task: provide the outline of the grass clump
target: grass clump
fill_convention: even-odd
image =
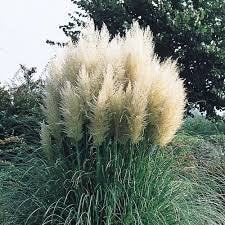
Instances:
[[[91,225],[95,224],[124,225],[139,224],[160,225],[164,224],[169,225],[176,224],[184,225],[191,224],[195,225],[206,224],[222,224],[224,221],[224,207],[220,198],[222,195],[218,194],[218,185],[205,172],[202,168],[198,168],[195,172],[199,176],[185,176],[182,166],[177,167],[177,157],[180,157],[179,152],[160,151],[159,149],[140,145],[135,148],[131,146],[128,150],[132,155],[128,158],[123,151],[119,151],[118,156],[113,159],[102,156],[105,160],[101,167],[101,177],[96,182],[95,169],[85,173],[77,170],[67,170],[66,165],[60,160],[51,166],[47,166],[43,161],[35,159],[29,160],[23,165],[19,167],[11,166],[1,171],[0,194],[1,192],[0,205],[0,217],[2,224],[31,224],[35,225],[54,224],[59,224],[70,225],[74,224]],[[107,151],[112,152],[111,146],[107,146]]]
[[[152,35],[149,28],[142,30],[136,21],[127,32],[124,38],[117,36],[111,40],[107,29],[104,25],[101,31],[95,30],[92,23],[85,27],[78,42],[66,48],[61,58],[59,56],[52,64],[49,70],[49,74],[46,91],[45,106],[45,111],[47,126],[54,145],[55,142],[58,147],[66,140],[74,145],[87,142],[92,145],[99,146],[110,140],[117,142],[124,143],[127,141],[136,144],[144,140],[148,140],[155,144],[164,145],[168,143],[172,138],[182,121],[185,104],[185,91],[183,86],[183,82],[179,77],[179,73],[175,63],[170,60],[161,63],[154,53],[154,46],[152,42]]]
[[[42,124],[41,139],[42,148],[45,158],[40,153],[40,149],[25,157],[23,161],[10,163],[2,162],[0,166],[0,223],[7,225],[58,225],[166,225],[222,225],[225,220],[223,199],[224,181],[222,177],[208,169],[202,162],[201,154],[197,153],[195,148],[201,141],[197,135],[193,136],[189,133],[180,132],[169,146],[162,147],[171,141],[182,120],[185,103],[185,91],[183,85],[183,81],[179,78],[176,64],[170,60],[161,63],[154,54],[151,34],[149,29],[142,30],[136,22],[126,34],[124,38],[116,37],[111,40],[105,26],[100,32],[95,30],[92,24],[84,29],[80,39],[76,45],[70,45],[65,51],[63,58],[51,64],[46,89],[44,111],[47,120]],[[194,149],[189,149],[191,142]]]

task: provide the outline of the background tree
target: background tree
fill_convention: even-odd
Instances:
[[[30,115],[36,116],[34,115],[39,116],[41,112],[40,105],[42,101],[42,89],[44,86],[43,80],[39,78],[40,79],[34,79],[34,77],[37,71],[36,67],[27,68],[26,66],[22,65],[20,65],[20,70],[16,73],[20,75],[16,76],[10,87],[10,92],[12,96],[12,106],[9,111],[10,114],[25,115],[32,116]],[[17,80],[18,82],[15,81]]]
[[[8,87],[0,86],[0,109],[1,107],[0,116],[0,139],[6,138],[12,135],[23,137],[26,141],[33,143],[39,140],[40,121],[42,120],[42,111],[40,106],[42,101],[42,97],[44,84],[41,78],[35,79],[33,78],[36,73],[36,68],[34,67],[28,68],[24,65],[20,65],[20,69],[18,70],[17,75],[13,80],[11,84],[8,85]]]
[[[0,83],[0,112],[7,110],[7,108],[9,108],[11,103],[11,99],[10,94],[6,87],[4,86]]]
[[[130,27],[133,20],[137,20],[143,27],[149,25],[153,33],[154,37],[156,53],[164,60],[169,57],[173,59],[177,59],[181,72],[181,77],[185,79],[185,83],[188,93],[188,98],[190,103],[198,103],[201,111],[206,110],[209,117],[215,114],[214,108],[220,109],[225,107],[225,75],[225,29],[224,25],[225,21],[225,2],[222,0],[210,0],[206,1],[198,0],[179,0],[181,1],[169,0],[162,1],[160,0],[141,0],[137,1],[131,0],[71,0],[80,10],[70,15],[71,20],[68,24],[61,27],[65,34],[75,41],[79,38],[79,33],[80,27],[84,24],[83,20],[86,15],[90,16],[99,30],[104,22],[106,24],[112,37],[117,34],[124,35],[125,30]]]

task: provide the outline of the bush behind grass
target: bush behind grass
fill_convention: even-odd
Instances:
[[[179,130],[181,131],[187,133],[185,134],[196,135],[204,136],[207,135],[214,135],[225,134],[225,121],[221,119],[221,120],[210,119],[206,119],[205,117],[198,115],[200,116],[195,116],[194,118],[190,117],[188,117],[185,119],[181,129]]]
[[[188,154],[190,159],[192,159],[192,163],[205,168],[209,172],[215,175],[219,173],[222,178],[225,174],[225,168],[224,164],[225,156],[225,124],[223,120],[219,120],[215,121],[213,120],[209,120],[203,117],[199,116],[194,118],[187,118],[184,122],[183,126],[174,139],[171,144],[171,147],[174,148],[174,147],[185,154]]]
[[[62,224],[66,225],[73,224],[91,225],[95,224],[122,225],[145,224],[158,225],[167,224],[165,225],[180,224],[184,225],[191,224],[195,225],[206,224],[221,224],[225,221],[224,208],[219,190],[224,187],[224,182],[218,184],[213,174],[209,175],[203,167],[196,167],[193,173],[187,173],[186,168],[182,161],[180,152],[175,150],[170,152],[165,150],[151,147],[146,147],[146,143],[135,147],[126,147],[132,149],[118,149],[116,158],[108,158],[102,166],[100,176],[96,177],[97,176],[95,168],[89,171],[80,171],[76,168],[68,171],[63,161],[58,160],[51,166],[46,164],[44,160],[39,159],[36,157],[28,157],[26,162],[21,165],[9,165],[1,164],[0,183],[0,223],[5,225],[14,224],[18,225],[29,224],[35,225],[48,224]],[[110,145],[105,147],[108,152],[114,149]],[[131,155],[126,154],[125,151],[129,151]],[[128,158],[123,157],[125,153]]]

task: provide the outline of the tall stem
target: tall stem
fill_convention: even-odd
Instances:
[[[80,155],[78,143],[76,143],[76,154],[78,166],[79,172],[81,169],[81,164]]]
[[[100,152],[100,149],[98,145],[96,148],[96,174],[98,184],[100,181],[101,165],[101,161]]]

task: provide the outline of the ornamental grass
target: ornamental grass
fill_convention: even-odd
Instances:
[[[142,29],[137,22],[134,22],[130,30],[127,30],[125,37],[116,36],[111,38],[107,29],[104,25],[100,31],[96,30],[92,21],[82,31],[78,42],[74,44],[69,44],[64,50],[63,54],[58,56],[51,64],[47,81],[45,104],[44,110],[46,117],[46,124],[43,124],[42,140],[46,143],[52,143],[56,145],[55,149],[64,147],[65,140],[74,146],[82,145],[99,147],[110,141],[114,143],[124,144],[128,143],[133,144],[137,144],[143,141],[156,145],[163,146],[170,142],[182,121],[185,105],[185,92],[183,81],[179,76],[179,72],[175,62],[169,59],[162,63],[154,52],[154,47],[152,34],[149,28]],[[50,150],[49,146],[42,144],[46,151]],[[53,153],[46,153],[49,157]]]

